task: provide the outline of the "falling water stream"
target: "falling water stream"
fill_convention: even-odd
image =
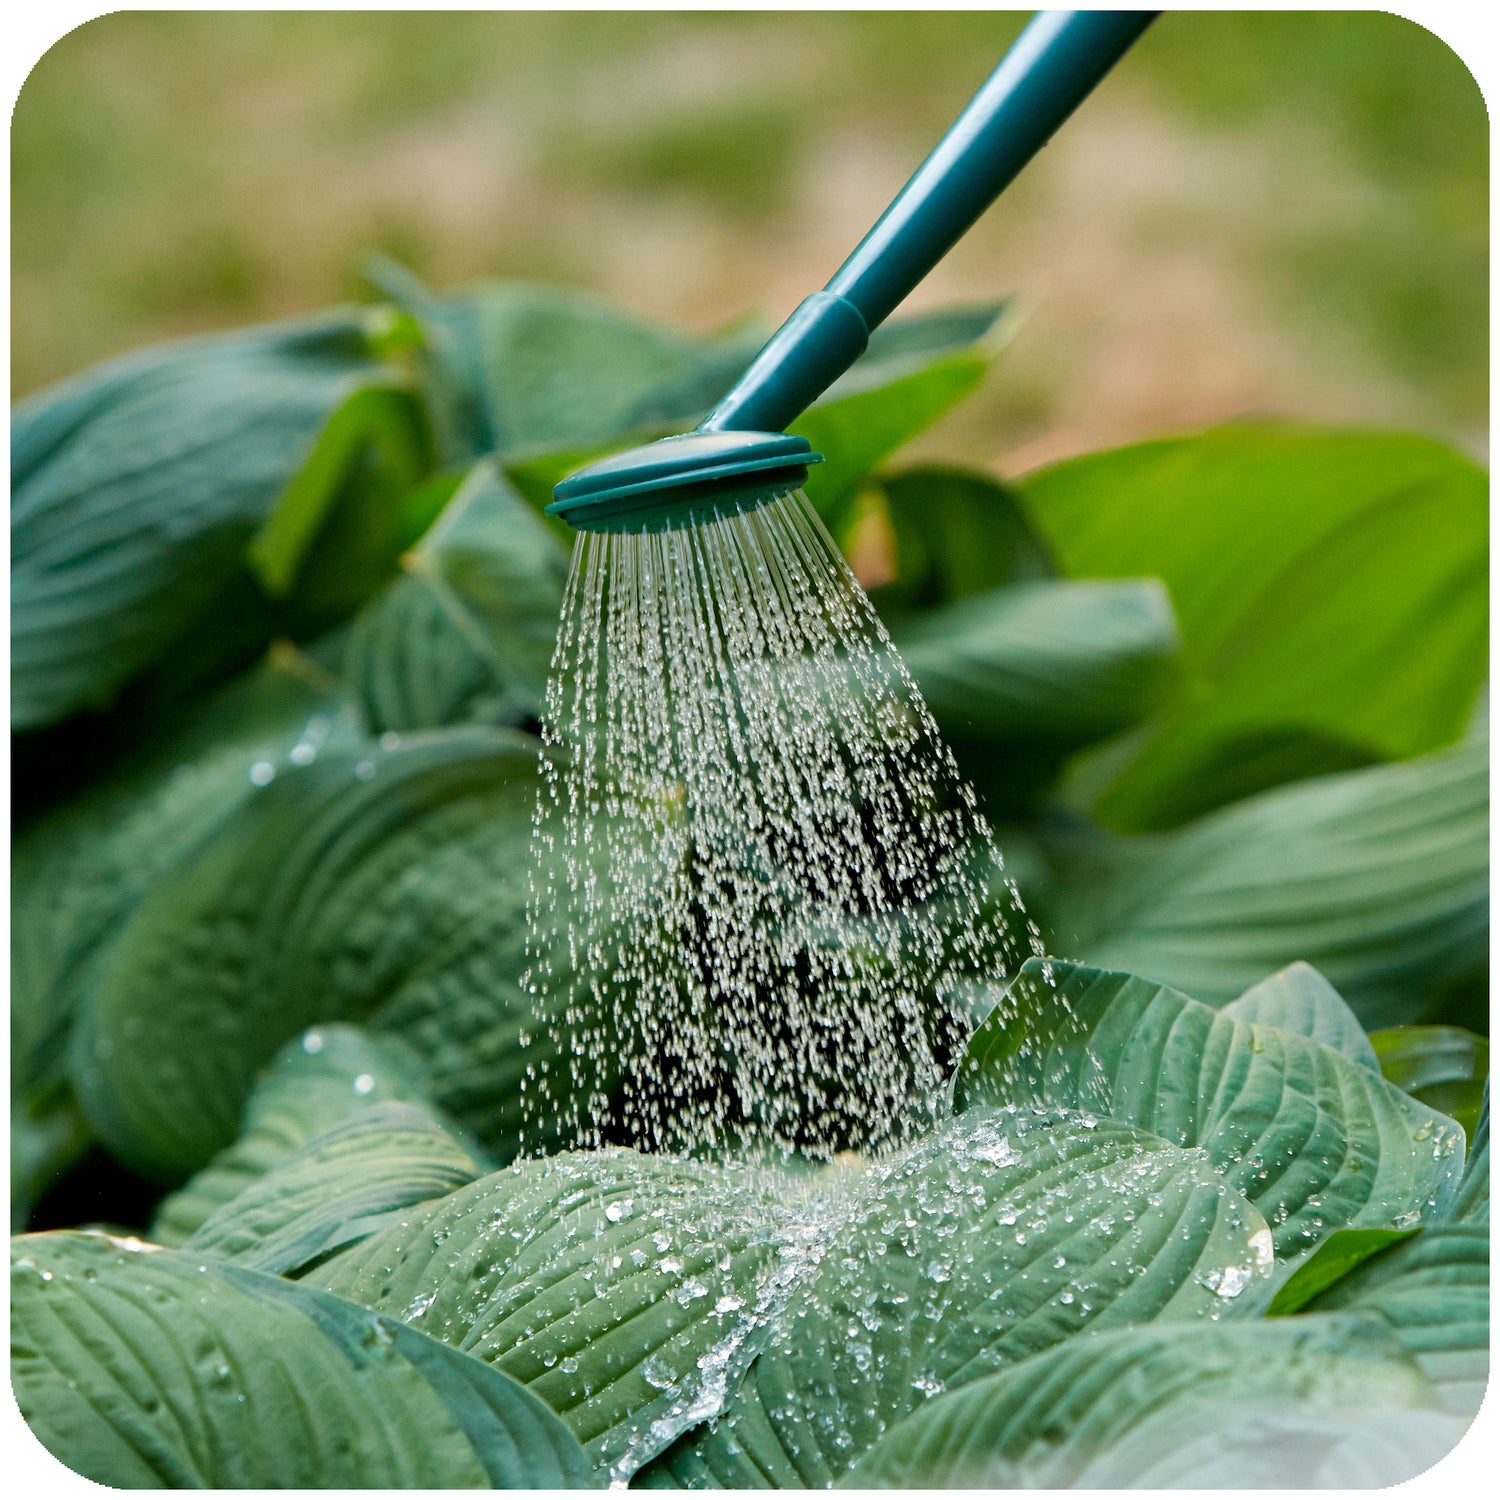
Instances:
[[[967,1001],[1040,948],[986,821],[869,601],[804,496],[793,492],[757,509],[726,509],[657,531],[579,534],[545,707],[544,783],[536,818],[529,930],[536,1027],[563,1059],[533,1070],[526,1109],[539,1137],[621,1142],[652,1151],[796,1150],[816,1156],[898,1145],[934,1119],[946,1074],[971,1025]]]

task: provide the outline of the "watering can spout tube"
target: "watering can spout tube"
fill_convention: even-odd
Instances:
[[[1030,22],[1000,65],[826,287],[801,303],[699,429],[598,461],[558,483],[548,512],[583,530],[636,530],[693,523],[694,516],[761,505],[804,482],[810,465],[822,460],[807,441],[784,430],[861,355],[870,334],[928,272],[1041,147],[1155,17],[1149,12],[1041,12]]]
[[[702,425],[704,431],[781,431],[862,354],[867,337],[927,274],[1040,149],[1154,19],[1157,12],[1048,12],[1038,13],[956,121],[823,290],[800,305]]]

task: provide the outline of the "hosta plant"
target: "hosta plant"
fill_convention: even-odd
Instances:
[[[825,455],[808,493],[856,566],[989,814],[1049,952],[979,993],[937,1124],[896,1151],[823,1160],[651,1155],[608,1108],[583,1140],[523,1106],[543,1069],[592,1098],[618,1098],[617,1060],[569,1048],[587,986],[541,1017],[525,983],[539,720],[568,565],[567,537],[540,513],[554,481],[590,456],[690,425],[744,368],[759,330],[689,338],[571,293],[513,283],[440,298],[387,265],[372,307],[147,352],[23,401],[13,417],[13,741],[16,769],[12,981],[13,1388],[32,1431],[68,1467],[118,1487],[1279,1486],[1392,1484],[1454,1445],[1483,1394],[1488,1358],[1487,820],[1485,475],[1442,444],[1402,435],[1249,424],[1077,458],[1014,481],[894,455],[983,377],[1006,331],[1003,306],[898,321],[798,425]]]

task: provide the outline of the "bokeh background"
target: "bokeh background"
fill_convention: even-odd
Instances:
[[[146,341],[288,315],[366,295],[360,269],[371,250],[393,255],[440,289],[495,275],[584,284],[643,312],[703,331],[753,312],[777,319],[831,272],[1018,32],[1024,12],[877,12],[125,13],[99,18],[58,42],[27,79],[13,119],[13,377],[17,396]],[[1253,413],[1422,429],[1484,454],[1487,399],[1487,119],[1477,86],[1447,46],[1412,23],[1374,11],[1170,14],[912,301],[913,307],[1015,293],[1022,311],[1011,348],[984,391],[922,440],[922,450],[1017,472],[1054,456]]]

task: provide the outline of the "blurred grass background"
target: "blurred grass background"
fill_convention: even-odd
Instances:
[[[361,263],[372,249],[396,256],[437,288],[494,275],[582,283],[645,313],[703,330],[755,311],[776,319],[831,272],[1018,32],[1024,12],[536,12],[117,12],[59,41],[27,79],[13,119],[13,381],[17,396],[143,342],[296,313],[362,295]],[[1425,429],[1483,454],[1487,417],[1487,123],[1481,96],[1460,60],[1415,24],[1377,12],[1171,13],[912,301],[916,307],[1016,292],[1025,315],[988,387],[922,442],[924,451],[1018,470],[1054,456],[1242,415],[1287,415]]]

